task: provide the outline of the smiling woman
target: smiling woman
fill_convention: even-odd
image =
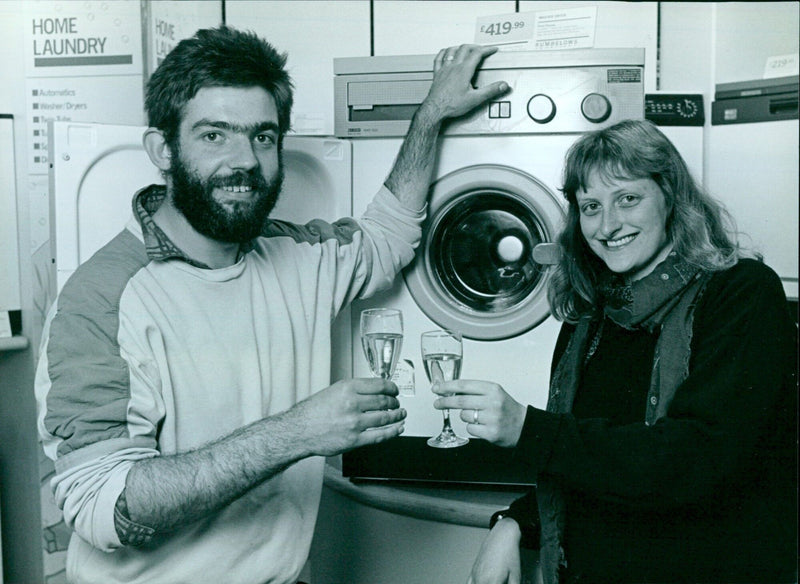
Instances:
[[[438,385],[437,409],[459,409],[470,433],[514,450],[513,457],[528,462],[535,489],[494,516],[491,530],[473,566],[472,584],[506,581],[501,575],[519,573],[519,547],[539,547],[544,584],[676,582],[796,582],[797,482],[797,334],[779,278],[771,268],[744,256],[724,222],[725,210],[694,183],[684,162],[668,139],[652,123],[631,119],[581,137],[567,153],[563,191],[568,202],[567,225],[558,240],[564,252],[549,284],[551,310],[564,322],[555,347],[547,411],[517,403],[500,385],[488,381],[460,380]]]

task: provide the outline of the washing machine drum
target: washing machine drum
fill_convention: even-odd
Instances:
[[[429,204],[429,215],[424,230],[422,243],[413,263],[404,272],[406,284],[415,301],[425,314],[441,327],[460,331],[465,337],[482,340],[499,340],[522,334],[541,323],[549,314],[546,292],[547,269],[533,260],[533,249],[538,244],[552,241],[563,220],[563,210],[556,197],[547,187],[530,175],[514,168],[496,165],[480,165],[462,169],[446,175],[433,184]]]

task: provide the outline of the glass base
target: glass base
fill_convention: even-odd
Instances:
[[[468,443],[470,439],[458,436],[450,429],[449,432],[447,429],[442,431],[439,435],[428,439],[427,444],[432,447],[439,448],[452,448],[462,446]]]

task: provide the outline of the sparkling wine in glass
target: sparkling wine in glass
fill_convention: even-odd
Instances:
[[[373,374],[384,379],[391,379],[401,351],[403,335],[403,324],[402,313],[399,309],[383,308],[362,310],[360,323],[362,345],[366,359]]]
[[[421,333],[421,352],[426,374],[432,385],[459,378],[460,374],[463,354],[461,334],[446,330],[437,330]],[[427,445],[438,448],[449,448],[461,446],[468,443],[469,439],[456,435],[451,425],[449,410],[443,410],[443,428],[439,435],[431,438],[427,441]]]

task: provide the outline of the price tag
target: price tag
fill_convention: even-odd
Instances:
[[[798,53],[793,54],[774,56],[768,57],[765,67],[763,79],[798,75],[799,70],[798,61]]]
[[[512,13],[513,14],[483,17],[478,18],[476,24],[475,43],[489,45],[525,45],[533,37],[533,29],[530,18],[532,14]]]
[[[594,47],[594,42],[597,14],[597,6],[583,7],[544,11],[535,13],[535,22],[533,48],[537,50],[552,50],[590,48]]]

